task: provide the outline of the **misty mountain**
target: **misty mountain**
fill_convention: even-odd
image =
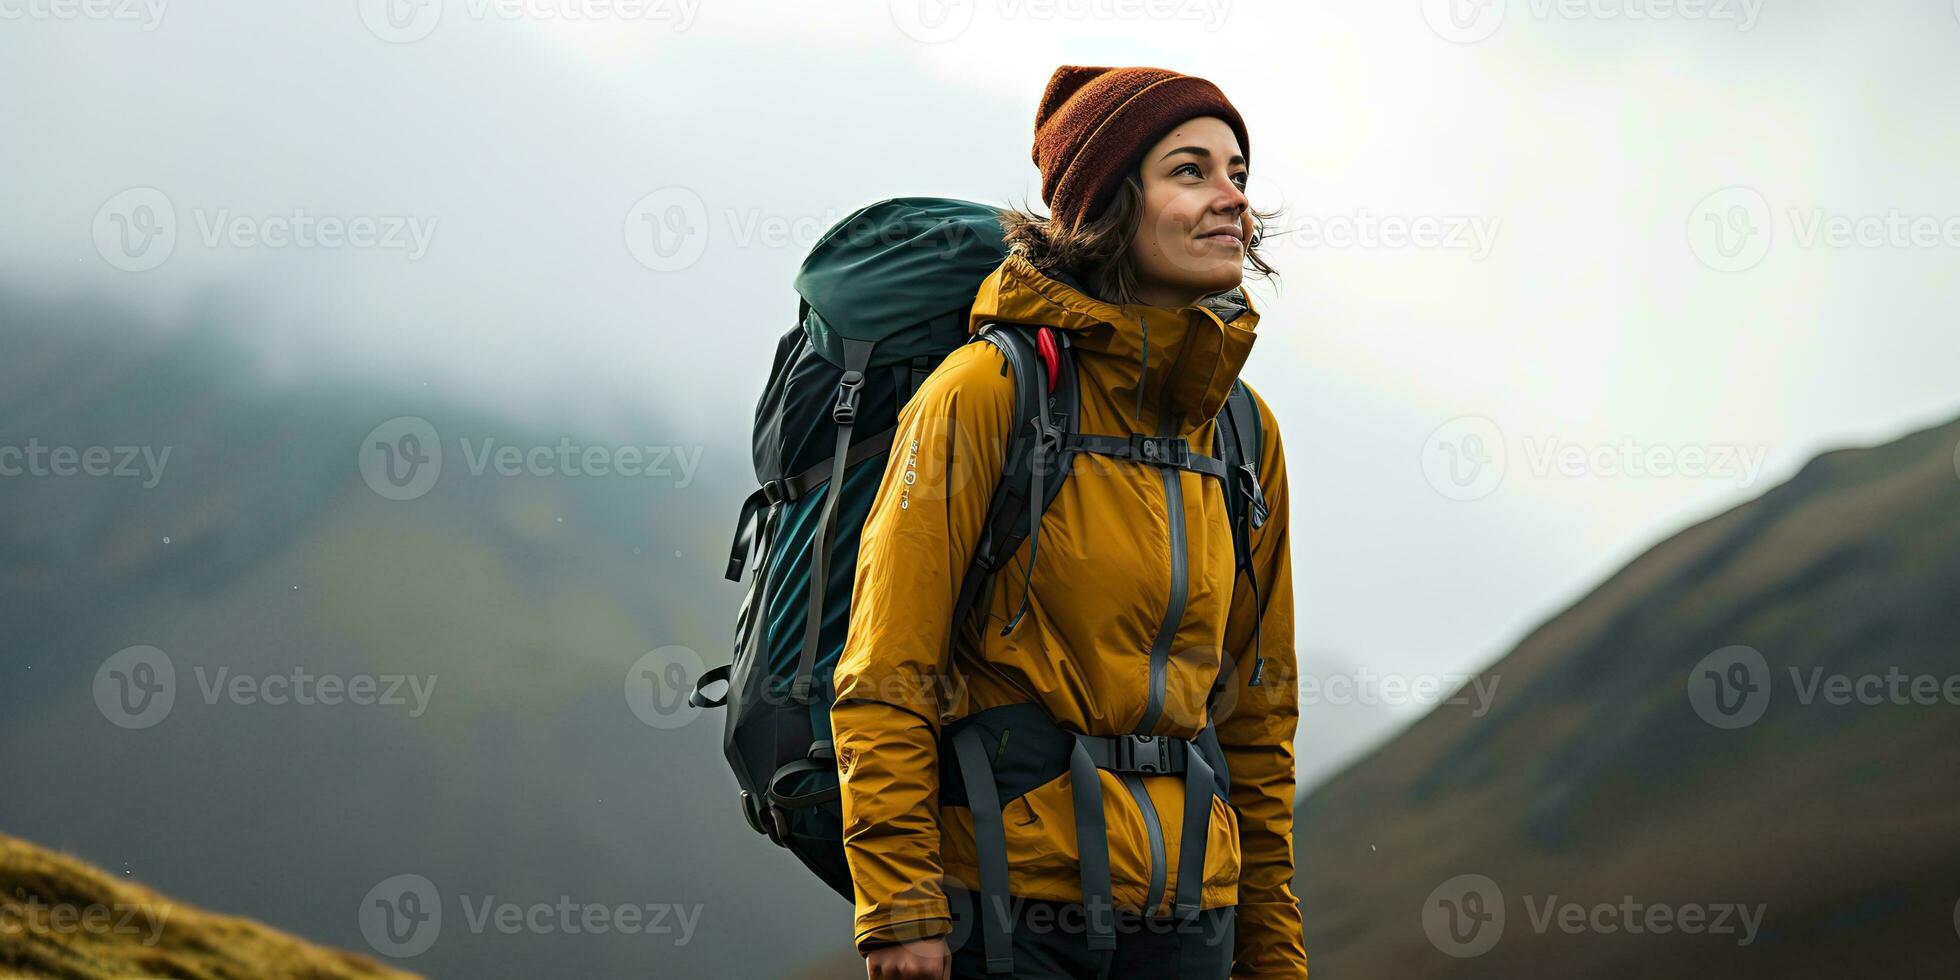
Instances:
[[[1442,707],[1311,794],[1298,811],[1298,881],[1315,968],[1335,977],[1511,977],[1541,975],[1549,963],[1564,977],[1949,976],[1960,962],[1955,906],[1960,892],[1960,681],[1960,502],[1956,421],[1879,447],[1828,452],[1761,497],[1665,539],[1530,635],[1484,674],[1503,683],[1485,717]]]
[[[533,410],[512,418],[419,385],[268,369],[256,352],[251,313],[206,300],[171,322],[153,323],[97,301],[43,301],[0,288],[8,355],[0,360],[0,447],[39,447],[41,473],[0,477],[0,824],[9,833],[116,868],[187,902],[242,912],[301,936],[368,952],[357,916],[370,889],[398,875],[424,875],[440,892],[446,917],[439,940],[402,967],[439,976],[763,975],[849,944],[849,908],[744,824],[720,752],[720,720],[639,694],[643,723],[629,689],[649,652],[685,648],[679,662],[722,663],[740,592],[720,579],[735,505],[747,491],[713,476],[746,469],[747,446],[703,445],[700,435],[661,417],[624,418],[606,428]],[[392,500],[370,486],[360,456],[383,424],[403,416],[425,420],[442,447],[440,475],[419,497]],[[661,906],[665,929],[574,934],[555,918],[512,935],[475,912],[563,900],[581,909]],[[132,730],[112,721],[119,650],[154,647],[176,694],[161,722]],[[642,448],[638,476],[569,474],[561,443],[623,463]],[[516,446],[523,461],[508,468],[496,453]]]

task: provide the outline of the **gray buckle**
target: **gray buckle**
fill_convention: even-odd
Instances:
[[[1159,436],[1155,438],[1134,433],[1131,437],[1132,452],[1135,459],[1149,464],[1188,468],[1190,463],[1190,445],[1183,437]]]

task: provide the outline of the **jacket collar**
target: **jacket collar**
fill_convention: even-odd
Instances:
[[[991,321],[1047,325],[1067,332],[1070,345],[1077,352],[1119,367],[1119,382],[1110,391],[1122,404],[1143,406],[1135,421],[1138,431],[1161,433],[1165,408],[1173,420],[1172,434],[1183,435],[1218,414],[1254,343],[1259,314],[1241,287],[1208,296],[1195,305],[1179,308],[1110,304],[1094,298],[1065,273],[1044,274],[1019,254],[1010,254],[980,286],[968,321],[970,333]],[[1088,384],[1098,375],[1084,376]]]

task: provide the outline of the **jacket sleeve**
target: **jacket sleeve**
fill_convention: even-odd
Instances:
[[[1220,701],[1217,732],[1231,775],[1231,803],[1239,815],[1242,859],[1233,977],[1307,977],[1302,914],[1291,886],[1295,871],[1292,835],[1295,801],[1294,741],[1299,713],[1289,529],[1289,502],[1284,452],[1276,419],[1255,392],[1263,436],[1260,465],[1261,488],[1270,513],[1263,526],[1251,531],[1252,564],[1257,576],[1257,603],[1251,583],[1241,576],[1235,586],[1226,632],[1226,648],[1234,662],[1230,679],[1235,695]],[[1253,626],[1256,619],[1264,667],[1259,687],[1249,685],[1254,665]]]
[[[945,699],[951,613],[1000,473],[1013,409],[1013,381],[1002,373],[1005,358],[988,343],[973,343],[957,349],[928,377],[899,414],[885,474],[861,534],[846,642],[836,669],[831,725],[839,771],[845,852],[856,893],[855,943],[861,949],[948,934],[949,910],[941,882],[938,739]]]

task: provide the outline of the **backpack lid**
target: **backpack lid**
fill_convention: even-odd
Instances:
[[[964,315],[981,283],[1006,256],[997,208],[964,200],[930,197],[906,197],[881,200],[860,209],[827,230],[804,260],[794,282],[805,304],[804,329],[821,354],[834,363],[842,363],[842,339],[869,341],[879,344],[873,364],[893,363],[922,354],[940,352],[965,340]],[[931,336],[948,331],[921,331],[915,339],[905,332],[949,313],[959,313],[956,335]]]

